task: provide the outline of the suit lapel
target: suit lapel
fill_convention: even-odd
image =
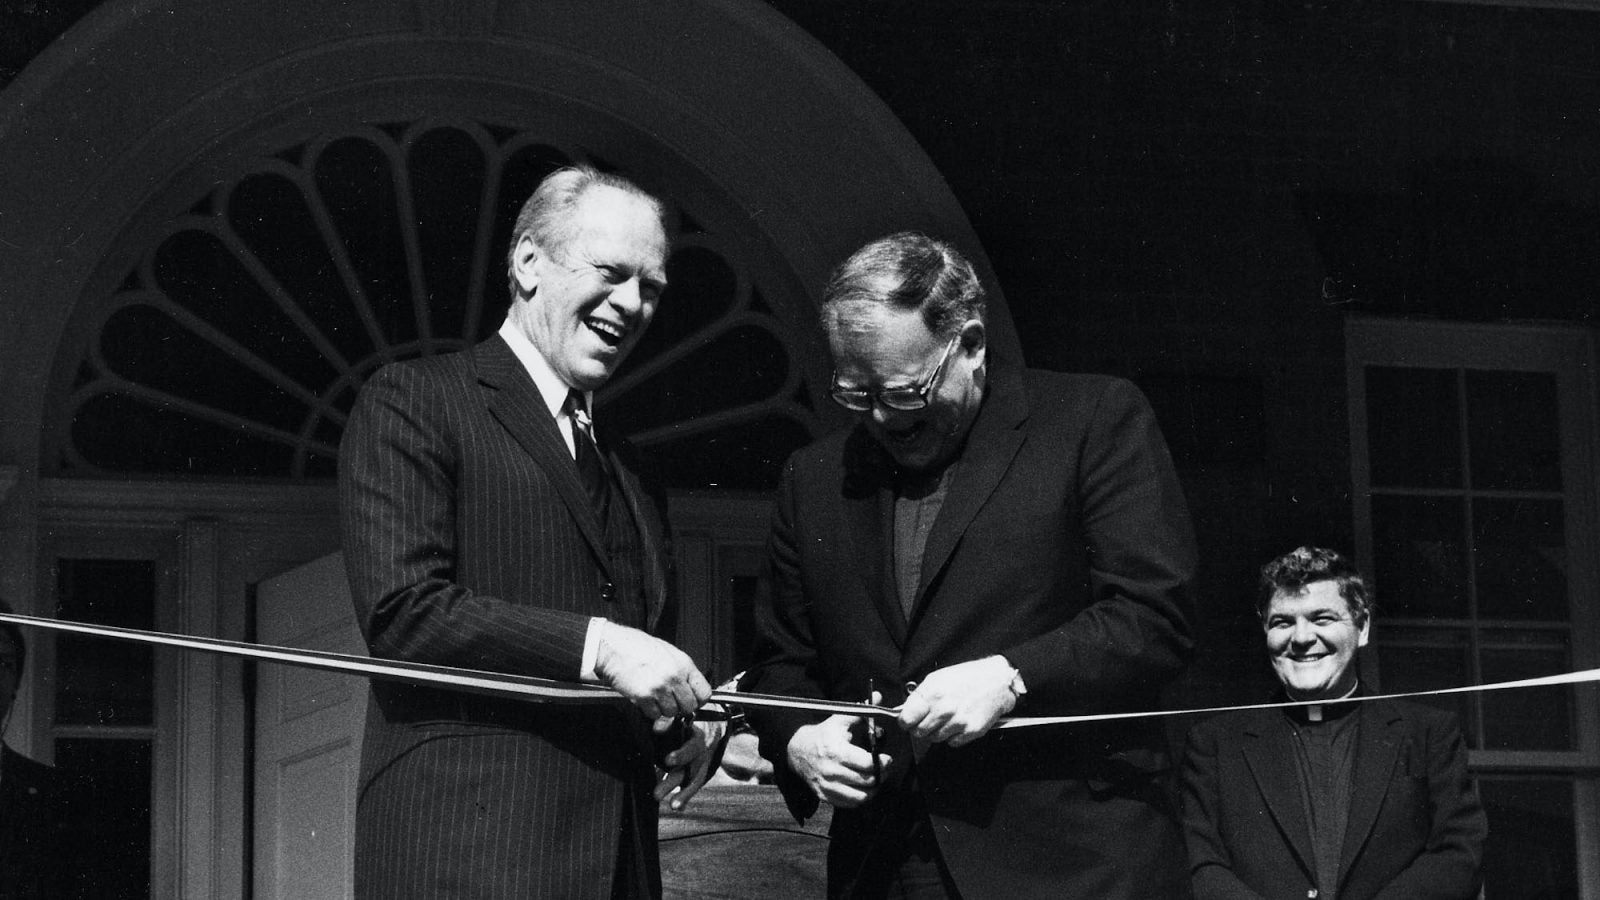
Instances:
[[[588,498],[565,442],[531,378],[502,339],[496,335],[473,350],[473,357],[479,381],[491,389],[487,398],[487,408],[521,447],[540,465],[569,511],[600,564],[609,573],[609,559],[605,552],[599,517]]]
[[[1244,757],[1267,808],[1305,872],[1314,874],[1315,868],[1310,831],[1295,765],[1295,749],[1289,724],[1280,711],[1270,710],[1262,715],[1252,717],[1242,730]]]
[[[1361,717],[1356,750],[1351,801],[1346,831],[1342,844],[1339,882],[1341,888],[1354,860],[1371,833],[1393,777],[1393,772],[1401,751],[1404,718],[1390,705],[1382,701],[1370,701],[1362,704],[1358,712]]]
[[[913,619],[918,621],[923,615],[928,589],[946,565],[967,528],[998,487],[1024,441],[1025,433],[1019,426],[1027,419],[1028,409],[1019,372],[997,368],[990,384],[990,391],[971,430],[925,547]]]
[[[890,486],[889,462],[884,453],[862,429],[856,428],[846,441],[844,453],[845,475],[842,494],[843,516],[848,537],[867,596],[871,597],[879,615],[896,645],[903,649],[907,633],[907,622],[900,607],[891,567],[887,564],[892,558],[893,493]]]

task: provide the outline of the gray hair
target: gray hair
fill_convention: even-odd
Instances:
[[[832,334],[847,304],[862,302],[882,304],[901,311],[920,310],[926,325],[935,336],[953,335],[967,320],[986,321],[986,293],[971,263],[948,243],[917,232],[894,233],[865,245],[835,269],[825,289],[821,311],[824,327]]]
[[[610,187],[640,198],[653,206],[665,232],[670,235],[665,207],[659,199],[623,176],[601,171],[587,164],[576,164],[557,169],[543,179],[533,193],[523,204],[516,219],[507,253],[507,268],[512,298],[516,297],[515,260],[516,246],[523,236],[530,236],[543,252],[561,257],[574,233],[577,205],[585,193],[594,187]]]

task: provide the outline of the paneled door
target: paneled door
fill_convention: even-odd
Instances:
[[[351,897],[353,886],[353,835],[362,725],[368,697],[366,678],[265,663],[258,665],[256,714],[253,896],[265,900]],[[355,620],[341,554],[336,552],[259,583],[256,598],[257,639],[264,644],[356,654],[366,654]]]

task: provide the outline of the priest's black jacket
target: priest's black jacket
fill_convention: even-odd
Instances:
[[[1163,687],[1186,666],[1191,650],[1191,585],[1197,560],[1184,497],[1152,410],[1138,389],[1124,379],[1008,368],[993,359],[988,388],[927,541],[916,599],[909,620],[900,608],[892,566],[893,465],[860,425],[795,453],[780,483],[765,573],[758,591],[756,664],[744,685],[754,690],[861,701],[871,678],[891,706],[904,700],[904,685],[951,664],[1002,653],[1022,675],[1028,691],[1016,715],[1095,713],[1156,707]],[[855,877],[887,864],[878,854],[879,816],[896,795],[913,791],[925,804],[942,854],[963,897],[1175,897],[1185,892],[1178,819],[1161,782],[1167,766],[1160,726],[1152,720],[995,731],[958,750],[942,744],[914,752],[907,735],[891,726],[884,751],[897,758],[878,801],[832,813],[830,892],[849,895]],[[751,709],[751,720],[793,812],[808,816],[818,801],[788,768],[785,749],[796,729],[821,717]]]
[[[1467,770],[1467,754],[1455,716],[1447,712],[1404,700],[1361,701],[1348,822],[1343,839],[1337,900],[1465,900],[1478,896],[1486,819]],[[1298,779],[1291,722],[1282,709],[1262,709],[1223,714],[1193,726],[1187,742],[1182,773],[1185,831],[1196,898],[1315,897],[1312,837]]]

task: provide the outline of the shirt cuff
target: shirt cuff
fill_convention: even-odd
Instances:
[[[596,668],[601,630],[607,620],[602,617],[591,617],[587,631],[583,652],[579,677],[581,681],[589,683],[599,683],[601,679],[596,672]]]

